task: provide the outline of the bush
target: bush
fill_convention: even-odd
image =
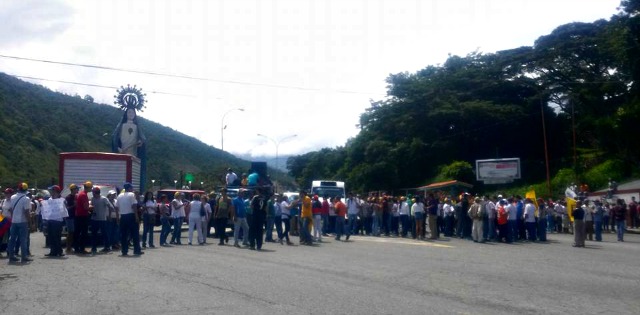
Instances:
[[[455,161],[448,165],[444,165],[439,167],[439,173],[436,178],[436,182],[437,181],[457,180],[469,183],[473,183],[475,180],[475,176],[473,172],[473,168],[469,162],[463,161]]]
[[[576,173],[573,169],[565,168],[559,170],[553,178],[551,179],[552,191],[555,195],[559,194],[564,195],[564,192],[568,186],[572,183],[578,185]]]
[[[616,181],[620,181],[621,178],[623,178],[624,170],[624,165],[622,161],[618,160],[606,160],[606,161],[594,167],[588,171],[584,175],[584,179],[586,183],[590,186],[592,191],[606,187],[608,185],[609,177]]]

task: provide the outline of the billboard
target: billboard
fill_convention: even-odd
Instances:
[[[485,184],[492,183],[504,183],[513,181],[515,179],[521,179],[520,158],[506,158],[504,159],[496,159],[476,160],[476,179],[479,181],[485,181]]]

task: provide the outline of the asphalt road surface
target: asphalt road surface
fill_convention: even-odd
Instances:
[[[607,234],[601,243],[587,241],[587,248],[572,248],[572,235],[550,235],[549,243],[480,244],[458,239],[445,239],[433,242],[396,238],[353,236],[349,242],[339,242],[329,238],[318,246],[288,246],[268,242],[260,252],[219,245],[210,238],[207,245],[149,249],[140,257],[121,257],[116,253],[82,257],[72,255],[62,259],[46,259],[42,234],[32,234],[31,243],[34,261],[28,264],[8,265],[6,260],[0,260],[0,314],[338,314],[640,314],[640,235],[627,235],[624,243],[616,242],[614,234]]]

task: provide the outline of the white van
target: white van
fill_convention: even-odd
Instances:
[[[330,197],[335,197],[339,196],[343,201],[346,196],[345,183],[341,181],[325,180],[313,180],[311,190],[311,195],[317,195],[322,200],[326,196]]]

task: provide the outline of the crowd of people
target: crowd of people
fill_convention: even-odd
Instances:
[[[121,192],[113,190],[103,192],[89,182],[84,182],[82,191],[75,183],[69,186],[70,194],[61,197],[62,188],[56,185],[49,188],[49,194],[32,196],[26,183],[19,184],[16,190],[7,188],[1,201],[0,234],[2,241],[1,253],[6,252],[9,262],[30,262],[30,232],[45,231],[49,257],[61,257],[67,254],[92,255],[119,250],[122,256],[128,256],[130,246],[135,256],[144,254],[143,249],[155,247],[154,227],[160,226],[159,246],[183,245],[182,226],[188,220],[187,245],[204,245],[210,237],[215,237],[220,245],[226,245],[233,238],[233,246],[261,250],[265,242],[293,245],[290,235],[299,236],[300,245],[310,245],[323,242],[323,237],[332,237],[338,241],[348,241],[351,235],[381,236],[436,240],[442,236],[468,239],[477,242],[546,242],[548,233],[572,233],[575,239],[573,246],[584,247],[586,239],[602,242],[602,233],[617,232],[618,241],[623,241],[628,211],[637,223],[638,206],[634,198],[628,205],[620,198],[613,204],[582,199],[569,207],[562,201],[496,196],[491,198],[470,195],[466,193],[453,197],[441,193],[424,196],[369,196],[365,198],[350,193],[343,201],[341,196],[311,196],[305,191],[299,191],[299,198],[293,199],[259,186],[243,186],[234,197],[229,196],[225,187],[217,193],[195,194],[188,201],[183,193],[177,191],[174,196],[161,195],[157,201],[152,191],[141,195],[133,190],[131,183],[125,183]],[[63,226],[67,228],[66,249],[62,247]]]

